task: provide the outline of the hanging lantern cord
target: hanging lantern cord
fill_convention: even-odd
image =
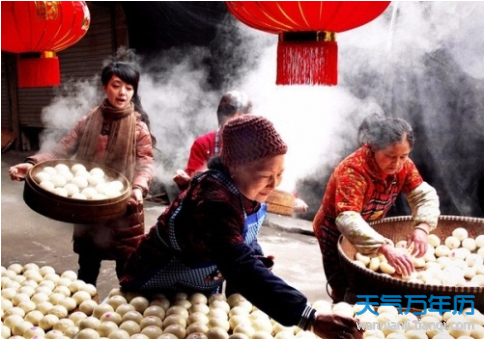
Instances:
[[[336,41],[336,32],[316,31],[309,31],[307,32],[284,32],[279,34],[279,42],[288,42],[286,43],[295,42],[295,43],[302,42],[325,42]]]

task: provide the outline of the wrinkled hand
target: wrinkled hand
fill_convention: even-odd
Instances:
[[[341,315],[335,314],[317,314],[315,322],[313,324],[313,332],[317,335],[322,338],[331,339],[363,339],[363,330],[358,330],[357,325],[357,320],[352,318]]]
[[[173,181],[180,187],[182,187],[187,186],[191,179],[189,175],[184,171],[182,170],[177,170],[176,175],[173,177]]]
[[[294,204],[294,211],[297,212],[306,212],[308,208],[308,205],[302,200],[298,198],[296,198]]]
[[[143,197],[142,190],[139,188],[136,187],[132,189],[130,198],[128,204],[133,207],[136,207],[143,204]]]
[[[386,258],[389,264],[393,266],[400,275],[409,276],[414,270],[413,262],[408,254],[393,247],[392,245],[386,244],[379,249],[379,252],[383,254]]]
[[[16,165],[9,168],[9,173],[12,180],[20,181],[25,179],[25,177],[28,171],[33,165],[29,163],[22,163],[17,165]]]
[[[424,256],[427,251],[428,247],[428,234],[424,231],[420,229],[414,229],[414,231],[408,236],[407,241],[407,246],[410,247],[410,246],[413,242],[414,248],[411,254],[417,256],[415,257],[420,257]],[[420,225],[427,226],[429,225],[423,224]]]

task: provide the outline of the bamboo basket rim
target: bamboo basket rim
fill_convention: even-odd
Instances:
[[[350,242],[341,234],[337,243],[338,252],[341,259],[355,271],[378,281],[394,285],[396,288],[403,287],[419,290],[426,290],[438,293],[454,293],[477,294],[484,294],[484,287],[472,286],[461,286],[461,287],[437,285],[422,283],[416,283],[402,280],[383,273],[378,273],[366,268],[361,267],[355,264],[352,259],[350,259],[343,249],[342,244],[344,242]],[[438,221],[452,221],[476,223],[484,225],[484,218],[450,215],[441,215]],[[369,222],[370,226],[387,223],[398,222],[406,222],[414,220],[412,216],[399,216],[395,217],[384,218],[377,221]]]

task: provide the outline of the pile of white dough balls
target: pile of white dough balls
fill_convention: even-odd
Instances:
[[[101,168],[96,167],[88,171],[83,164],[73,164],[70,169],[66,164],[59,163],[53,167],[51,166],[46,166],[34,175],[34,180],[44,189],[60,196],[74,199],[87,200],[100,200],[119,197],[125,188],[124,183],[118,180],[114,180],[107,176]]]
[[[402,315],[395,306],[386,306],[350,305],[345,302],[340,302],[332,306],[329,302],[322,300],[317,300],[311,306],[322,313],[331,313],[343,315],[349,317],[357,318],[360,324],[368,328],[363,334],[364,339],[484,339],[484,316],[476,309],[465,308],[460,315],[453,311],[446,312],[442,315],[438,312],[431,312],[427,310],[426,314],[421,315],[417,315],[410,312],[406,314],[402,309]],[[465,323],[473,323],[472,327],[450,327],[451,324],[456,325],[465,325]],[[367,310],[361,313],[364,308],[368,308],[373,311]],[[374,327],[375,323],[381,327]],[[442,323],[445,321],[447,326]]]
[[[417,283],[448,286],[476,286],[484,287],[484,235],[480,235],[475,238],[470,238],[467,229],[459,227],[453,230],[452,235],[447,237],[442,241],[436,234],[430,234],[428,238],[428,249],[425,255],[419,258],[412,256],[412,261],[416,271],[407,277],[403,275],[402,279]],[[392,275],[396,272],[395,268],[390,265],[382,254],[371,258],[357,252],[354,263],[359,266],[368,268],[373,271],[377,271],[385,274]],[[395,244],[396,248],[411,254],[412,247],[407,249],[407,241],[400,241]]]
[[[91,313],[93,308],[99,304],[95,301],[97,293],[96,287],[77,279],[77,275],[74,271],[68,270],[58,275],[53,267],[47,266],[40,267],[34,263],[23,265],[16,263],[7,267],[1,266],[1,337],[5,339],[12,338],[44,338],[48,339],[61,338],[73,338],[79,331],[79,316],[87,317],[87,313]]]

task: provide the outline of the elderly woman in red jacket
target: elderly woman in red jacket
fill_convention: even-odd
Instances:
[[[136,67],[130,63],[114,62],[104,68],[101,77],[103,88],[107,98],[87,115],[83,117],[67,135],[63,137],[54,149],[49,152],[34,155],[27,158],[25,162],[9,168],[12,180],[22,180],[32,165],[48,160],[72,158],[94,162],[114,169],[124,174],[131,184],[132,189],[127,215],[117,220],[111,221],[103,225],[75,225],[73,239],[75,252],[79,254],[79,265],[78,278],[95,285],[98,277],[102,259],[116,260],[116,272],[119,278],[122,274],[126,260],[144,233],[143,212],[142,206],[143,198],[147,193],[152,181],[153,149],[156,139],[151,135],[148,116],[141,105],[137,92],[140,74]]]
[[[190,185],[165,211],[159,218],[157,223],[143,239],[129,260],[121,285],[125,290],[142,292],[146,294],[162,292],[167,293],[200,291],[210,294],[219,290],[224,280],[237,291],[259,308],[280,323],[287,325],[299,325],[303,330],[313,326],[314,332],[323,337],[333,337],[361,338],[362,334],[356,327],[356,320],[342,316],[330,314],[319,314],[308,305],[306,297],[271,272],[257,256],[263,253],[257,242],[257,235],[265,215],[265,199],[280,183],[284,169],[284,156],[288,148],[271,123],[263,117],[247,114],[231,120],[224,126],[221,137],[223,147],[220,155],[209,162],[207,171],[195,176]]]
[[[427,252],[427,237],[430,231],[436,228],[439,215],[439,200],[435,189],[423,181],[415,165],[409,157],[414,141],[413,129],[405,120],[396,118],[384,118],[373,115],[364,120],[359,129],[359,139],[362,146],[339,164],[330,177],[321,206],[313,221],[313,227],[321,249],[324,269],[328,282],[332,289],[331,296],[335,302],[343,301],[354,302],[352,294],[346,294],[349,284],[345,273],[339,262],[337,243],[339,237],[342,233],[355,247],[361,254],[374,256],[378,253],[384,254],[389,263],[401,274],[408,275],[414,270],[410,256],[395,249],[391,241],[375,231],[368,223],[383,218],[394,203],[399,193],[404,193],[412,210],[414,230],[408,237],[407,245],[414,245],[413,254],[420,258]]]

